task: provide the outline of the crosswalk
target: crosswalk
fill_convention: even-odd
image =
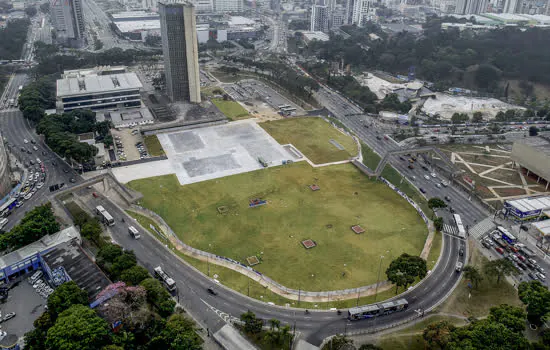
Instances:
[[[443,233],[445,233],[451,235],[458,235],[458,229],[456,226],[447,224],[443,224]]]
[[[489,216],[478,223],[469,229],[469,232],[470,236],[477,239],[496,228],[496,226],[494,222],[493,221],[491,216]]]

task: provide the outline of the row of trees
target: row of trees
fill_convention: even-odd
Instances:
[[[31,211],[27,212],[19,224],[6,233],[0,234],[0,251],[15,250],[34,242],[46,235],[52,234],[58,232],[60,227],[56,220],[50,203],[49,203],[35,207]]]
[[[95,113],[89,110],[76,110],[60,115],[54,114],[41,117],[36,129],[38,134],[44,135],[46,142],[50,148],[58,154],[64,157],[75,160],[80,163],[85,163],[91,161],[92,157],[97,153],[97,147],[78,141],[77,134],[93,132],[98,133],[98,139],[102,139],[108,134],[111,125],[109,121],[99,122],[95,122]]]
[[[269,330],[263,330],[264,320],[256,317],[255,313],[249,311],[240,315],[240,318],[243,323],[242,330],[257,343],[261,344],[263,349],[274,349],[283,350],[290,349],[293,335],[291,334],[289,325],[281,326],[281,322],[276,319],[270,319],[269,322],[270,327]]]

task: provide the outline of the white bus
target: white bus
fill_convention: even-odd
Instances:
[[[292,106],[288,105],[280,105],[276,107],[279,109],[289,108]]]
[[[516,237],[511,234],[507,229],[501,226],[499,226],[498,225],[497,230],[500,231],[502,239],[503,239],[510,244],[514,244],[518,242],[517,241]]]
[[[134,238],[134,239],[138,239],[140,238],[140,234],[138,230],[134,227],[133,226],[129,226],[128,229],[130,236]]]
[[[458,236],[461,238],[465,239],[466,237],[466,232],[462,223],[460,215],[456,214],[453,214],[454,219],[458,229]]]
[[[170,292],[172,292],[176,290],[176,285],[175,281],[164,272],[160,266],[158,266],[154,268],[154,273],[155,277],[161,281]]]
[[[109,226],[114,226],[115,224],[114,218],[101,206],[97,206],[96,209],[96,213],[101,217],[102,221],[108,225]]]

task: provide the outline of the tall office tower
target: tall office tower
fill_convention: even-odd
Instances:
[[[195,7],[190,3],[185,1],[181,2],[172,2],[162,0],[158,3],[160,18],[162,45],[164,60],[167,93],[172,101],[189,101],[195,103],[201,103],[198,57],[198,50],[196,26],[195,13]]]
[[[329,32],[329,22],[330,14],[329,7],[325,5],[323,0],[318,0],[313,3],[311,14],[311,19],[310,30],[314,31]]]
[[[196,12],[199,13],[209,13],[213,12],[213,1],[211,0],[194,0],[193,3],[195,7]]]
[[[513,14],[518,12],[519,4],[520,6],[520,1],[518,0],[506,0],[504,3],[503,9],[503,13],[508,13]]]
[[[345,20],[345,24],[351,25],[352,23],[353,25],[353,13],[355,5],[355,0],[348,0],[346,1]]]
[[[456,4],[455,13],[458,14],[462,14],[466,15],[471,14],[478,14],[486,12],[488,4],[488,0],[457,0]]]
[[[357,25],[359,27],[363,27],[368,21],[373,19],[375,14],[375,9],[372,5],[370,0],[355,0],[353,14],[353,19],[352,23]]]
[[[53,0],[50,4],[50,10],[52,22],[56,33],[56,41],[62,45],[77,48],[84,46],[85,42],[85,25],[83,17],[82,3],[81,0]]]
[[[218,13],[238,13],[243,12],[243,0],[214,0],[213,3],[214,7],[214,11]]]

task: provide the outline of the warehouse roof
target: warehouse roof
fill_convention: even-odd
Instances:
[[[57,96],[61,97],[77,95],[83,95],[93,93],[142,88],[142,85],[138,77],[135,73],[124,73],[101,76],[86,76],[78,78],[67,78],[57,80]]]

